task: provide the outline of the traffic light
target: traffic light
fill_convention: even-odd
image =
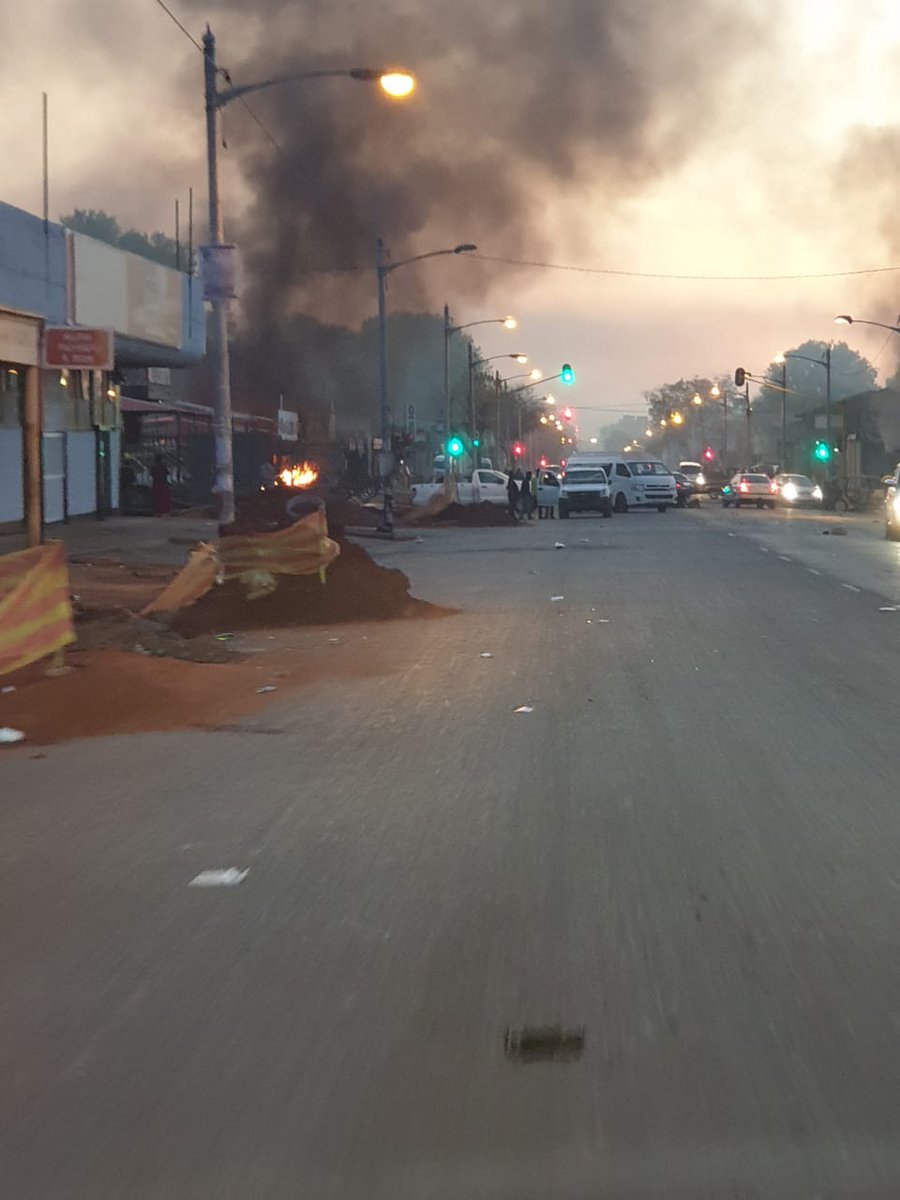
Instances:
[[[818,439],[815,444],[813,453],[816,460],[820,462],[828,462],[831,457],[831,448],[827,442]]]
[[[569,420],[573,419],[573,412],[570,407],[566,407],[563,411],[563,415],[564,419]]]
[[[472,445],[475,449],[479,448],[481,443],[480,438],[476,437],[472,439]]]
[[[517,458],[521,457],[524,453],[524,447],[520,442],[516,442],[513,447],[513,455]]]
[[[734,382],[737,387],[743,387],[746,381],[746,370],[739,366],[735,371],[734,378]]]
[[[460,437],[456,436],[451,436],[446,443],[446,451],[449,457],[454,458],[459,458],[464,452],[464,446]]]
[[[575,379],[574,372],[571,365],[568,363],[563,363],[560,375],[561,382],[565,385],[569,385],[573,384]]]
[[[707,447],[703,454],[704,461],[711,462],[715,459],[715,454],[711,447]]]

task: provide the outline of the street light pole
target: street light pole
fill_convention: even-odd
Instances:
[[[388,373],[386,313],[386,276],[387,270],[384,258],[384,245],[382,237],[376,239],[376,265],[379,338],[379,357],[378,378],[381,433],[381,448],[379,456],[379,466],[383,491],[383,530],[390,532],[393,526],[393,498],[391,486],[392,471],[391,414],[388,386]]]
[[[786,407],[787,385],[787,358],[781,363],[782,369],[781,420],[780,463],[780,469],[781,473],[785,473],[787,465],[786,460]]]
[[[235,519],[230,368],[227,321],[228,317],[228,300],[212,297],[209,351],[213,375],[214,493],[217,497],[220,526],[231,526]],[[210,245],[217,246],[224,242],[224,225],[219,193],[218,146],[219,136],[219,105],[216,89],[217,71],[215,53],[215,38],[208,25],[203,39],[205,100],[206,114]]]
[[[444,430],[445,438],[449,436],[451,422],[450,401],[449,364],[449,345],[452,331],[450,317],[449,306],[445,303],[443,310],[443,381],[444,403]]]

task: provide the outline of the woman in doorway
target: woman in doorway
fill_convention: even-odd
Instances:
[[[171,491],[167,466],[162,455],[157,453],[150,471],[152,482],[151,494],[153,515],[158,516],[170,515],[171,509]]]

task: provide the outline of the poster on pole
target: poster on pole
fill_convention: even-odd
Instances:
[[[224,301],[236,298],[238,281],[238,254],[236,244],[207,244],[199,248],[204,301]]]

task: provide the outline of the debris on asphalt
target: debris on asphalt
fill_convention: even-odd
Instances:
[[[894,612],[898,611],[897,606],[884,606],[879,608],[879,612]]]
[[[507,1028],[505,1036],[504,1049],[506,1057],[527,1063],[531,1062],[560,1060],[567,1061],[580,1058],[583,1054],[585,1042],[585,1027],[568,1029],[558,1026],[527,1026],[519,1029]]]
[[[216,640],[219,641],[224,641],[222,642],[233,640],[235,635],[232,633],[224,633],[222,634],[216,635]]]
[[[513,713],[517,714],[521,713],[525,714],[529,714],[534,711],[533,706],[527,705],[522,705],[513,709]]]
[[[8,685],[1,688],[0,690],[0,694],[7,694],[12,693],[16,691],[16,687],[13,685]]]
[[[558,541],[554,543],[554,548],[566,548],[566,544]]]
[[[14,744],[22,741],[26,738],[24,732],[11,727],[0,727],[0,745]]]
[[[188,886],[193,887],[234,887],[241,883],[249,873],[249,868],[241,870],[235,867],[223,869],[210,869],[201,872],[191,880]]]
[[[610,623],[611,619],[609,618],[598,618],[596,623]]]
[[[846,530],[842,527],[835,527],[833,528],[822,530],[823,535],[840,536],[846,536]]]
[[[481,652],[480,657],[484,659],[489,659],[493,657],[493,654],[490,652]]]
[[[257,694],[263,694],[273,692],[277,689],[275,685],[266,685],[256,689]]]
[[[558,602],[564,600],[564,595],[556,595],[550,597],[550,602]]]

